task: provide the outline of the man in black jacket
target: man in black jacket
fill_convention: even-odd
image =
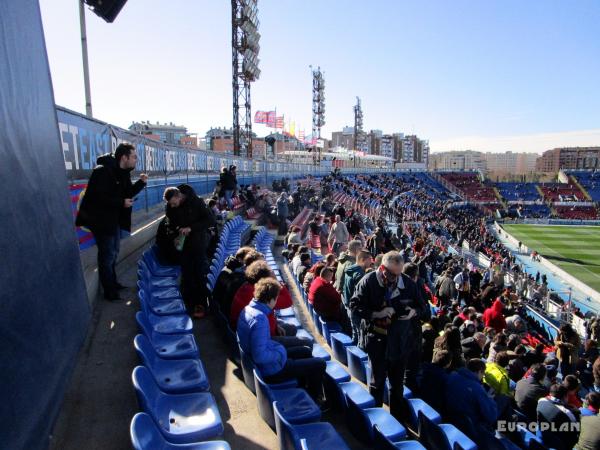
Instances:
[[[402,273],[403,265],[403,258],[397,251],[390,251],[383,256],[382,265],[376,270],[365,275],[358,284],[350,301],[350,309],[361,318],[360,345],[368,354],[372,370],[368,389],[375,399],[377,407],[382,405],[386,375],[390,383],[390,413],[398,418],[402,418],[404,402],[403,397],[404,380],[410,389],[416,389],[416,377],[419,366],[422,341],[420,320],[429,319],[429,309],[420,295],[417,286],[410,277]]]
[[[76,219],[76,225],[89,228],[94,236],[98,251],[98,268],[100,281],[106,299],[119,300],[118,290],[124,287],[117,280],[115,267],[120,247],[120,230],[131,231],[131,215],[134,198],[145,186],[148,178],[146,174],[140,174],[140,179],[132,185],[130,174],[137,164],[137,156],[135,148],[132,144],[122,143],[116,148],[114,157],[110,154],[103,155],[97,159],[97,165],[93,170]]]
[[[536,411],[538,400],[544,397],[548,394],[548,390],[543,383],[547,371],[545,365],[537,363],[531,366],[530,371],[530,376],[522,379],[517,382],[515,392],[515,400],[517,405],[521,412],[525,414],[530,421],[537,421]]]
[[[177,187],[179,194],[170,198],[167,212],[171,225],[178,230],[180,236],[184,241],[181,253],[182,279],[182,296],[189,313],[198,318],[204,317],[207,305],[207,298],[206,277],[209,267],[207,254],[212,231],[216,230],[216,221],[214,215],[208,208],[202,198],[198,197],[193,188],[185,183]]]

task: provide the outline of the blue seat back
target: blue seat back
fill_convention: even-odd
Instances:
[[[133,382],[140,408],[154,416],[155,408],[162,394],[152,375],[146,367],[142,366],[138,366],[133,370],[132,377]]]
[[[277,435],[279,440],[279,446],[280,450],[290,450],[298,448],[301,440],[291,424],[283,418],[283,417],[277,406],[278,402],[273,402],[273,409]]]
[[[238,348],[239,350],[241,363],[244,382],[248,388],[251,392],[256,393],[255,389],[255,385],[253,371],[255,367],[251,357],[244,351],[238,343]]]
[[[145,366],[150,368],[154,366],[158,358],[156,352],[154,348],[147,337],[139,333],[134,339],[134,346],[139,357],[141,361]]]
[[[257,404],[260,415],[271,428],[275,429],[275,424],[272,403],[272,396],[268,384],[264,382],[255,368],[253,371],[253,375],[255,383],[255,391],[257,399]]]
[[[130,427],[130,435],[133,447],[136,450],[144,450],[163,449],[167,443],[151,417],[145,413],[137,413],[133,418]]]
[[[152,337],[154,332],[151,325],[148,320],[147,315],[140,311],[139,310],[136,314],[136,320],[143,334],[149,338],[150,340]]]

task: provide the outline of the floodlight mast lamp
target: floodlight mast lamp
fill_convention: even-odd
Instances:
[[[363,127],[363,114],[361,105],[361,101],[359,97],[356,97],[357,102],[354,108],[354,149],[359,151],[359,147],[362,143]]]
[[[325,124],[325,94],[324,96],[325,84],[324,75],[319,66],[316,70],[310,65],[313,77],[312,102],[312,136],[313,142],[321,140],[321,129]],[[314,151],[316,156],[318,153],[318,157],[320,166],[321,154],[321,150],[316,142],[312,150],[317,150],[318,147],[318,152]]]
[[[258,54],[260,47],[259,43],[260,37],[258,30],[259,22],[257,18],[257,0],[232,0],[232,77],[233,99],[233,138],[234,154],[252,158],[252,127],[251,96],[250,89],[251,83],[259,78],[260,74]]]

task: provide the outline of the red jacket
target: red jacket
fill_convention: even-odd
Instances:
[[[486,327],[490,327],[494,329],[498,333],[506,328],[506,322],[504,317],[502,313],[504,306],[501,300],[497,299],[490,308],[488,308],[484,311],[483,318],[484,323]]]
[[[230,325],[234,332],[237,328],[237,322],[242,310],[251,302],[254,296],[254,285],[246,282],[236,291],[232,304],[230,314]],[[290,293],[286,286],[283,286],[278,297],[275,309],[283,309],[291,307],[293,304]],[[277,321],[273,311],[268,316],[271,336],[277,335]]]
[[[309,301],[313,306],[316,312],[322,317],[339,321],[341,312],[340,308],[341,302],[341,294],[332,286],[334,285],[323,278],[319,276],[311,283],[308,296]]]

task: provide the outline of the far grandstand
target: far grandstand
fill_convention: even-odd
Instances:
[[[567,226],[515,224],[513,225],[504,225],[504,229],[514,237],[520,241],[531,250],[535,251],[559,267],[575,277],[596,291],[600,291],[600,226]]]

